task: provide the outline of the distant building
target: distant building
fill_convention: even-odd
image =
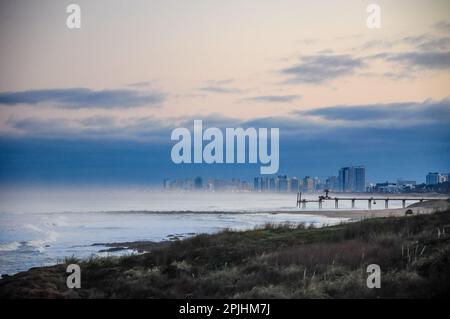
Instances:
[[[277,177],[277,190],[280,192],[287,192],[288,188],[288,183],[287,176],[285,175],[281,175]]]
[[[335,191],[339,189],[338,182],[338,177],[336,176],[331,176],[327,178],[325,182],[325,189],[332,190],[330,191]]]
[[[171,188],[171,184],[170,180],[166,178],[165,180],[164,178],[163,185],[163,189],[165,190],[169,190]]]
[[[314,177],[314,190],[316,191],[320,191],[326,188],[324,183],[323,180],[318,177]]]
[[[343,192],[366,192],[366,185],[365,166],[353,166],[351,167],[344,167],[339,170],[338,181],[338,185],[337,190]]]
[[[338,191],[342,192],[346,192],[350,191],[350,182],[349,184],[350,176],[350,168],[348,167],[344,167],[339,170],[338,177]]]
[[[400,180],[400,178],[397,182],[398,185],[401,186],[405,187],[406,186],[414,186],[416,185],[416,181],[408,180]]]
[[[261,181],[261,191],[263,192],[267,192],[268,190],[268,178],[266,177],[264,178],[262,178]]]
[[[260,177],[255,177],[254,180],[253,186],[253,190],[256,192],[260,192],[261,190],[261,186],[262,182]]]
[[[366,182],[365,167],[363,166],[356,166],[358,167],[353,167],[354,173],[354,180],[353,191],[356,192],[365,192],[366,190]]]
[[[440,183],[442,178],[440,173],[436,172],[429,172],[426,176],[426,184],[429,185],[436,185]]]
[[[196,177],[194,180],[194,186],[196,190],[199,190],[203,188],[203,182],[201,177]]]
[[[304,193],[305,192],[309,193],[314,192],[315,188],[315,186],[314,179],[313,178],[309,176],[305,176],[303,179],[303,185],[302,189]]]
[[[275,192],[276,190],[276,182],[275,178],[269,178],[268,181],[268,190],[271,192]]]
[[[187,190],[192,190],[194,188],[195,182],[195,181],[189,178],[185,180],[177,180],[177,188]]]
[[[299,188],[300,186],[299,181],[297,177],[293,177],[289,179],[288,182],[289,185],[288,186],[290,192],[295,192],[295,193],[299,192],[300,188]]]
[[[251,184],[245,181],[244,180],[241,184],[241,191],[248,192],[252,191],[251,190]]]
[[[402,188],[396,183],[386,182],[384,183],[377,183],[373,188],[371,191],[381,193],[399,193],[401,190]]]

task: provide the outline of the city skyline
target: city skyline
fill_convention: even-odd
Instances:
[[[450,181],[450,173],[429,172],[426,176],[426,182],[422,183],[412,180],[397,179],[396,181],[371,182],[366,180],[365,175],[365,167],[360,165],[356,166],[344,167],[339,169],[337,176],[328,176],[324,177],[310,176],[275,175],[269,176],[262,175],[255,177],[251,180],[247,180],[236,177],[225,179],[198,176],[194,177],[170,179],[164,178],[162,188],[165,190],[179,190],[236,191],[271,192],[304,192],[308,193],[321,192],[325,191],[358,193],[367,192],[393,192],[412,191],[417,187],[418,190],[423,186],[433,186]]]

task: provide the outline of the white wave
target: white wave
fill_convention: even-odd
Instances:
[[[56,241],[58,236],[58,233],[50,231],[46,231],[48,232],[45,232],[46,237],[43,239],[37,239],[28,241],[24,244],[30,247],[34,248],[40,252],[44,252],[46,247],[48,244]]]

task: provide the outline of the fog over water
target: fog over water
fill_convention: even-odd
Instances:
[[[72,255],[83,258],[98,254],[105,246],[91,244],[145,240],[155,241],[168,240],[168,235],[176,235],[182,238],[201,233],[213,233],[225,228],[239,230],[250,229],[268,222],[277,223],[287,222],[312,224],[317,227],[334,224],[347,220],[316,215],[304,215],[296,206],[296,194],[258,193],[159,192],[146,188],[64,188],[2,188],[0,192],[0,274],[12,274],[36,266],[49,265]],[[324,203],[324,209],[332,208],[334,202]],[[303,198],[317,198],[318,194],[303,195]],[[317,203],[310,203],[308,208],[317,210]],[[367,208],[367,203],[361,202],[358,208],[363,209]],[[383,208],[385,203],[377,203],[374,208]],[[349,207],[350,203],[342,202],[342,208]],[[392,202],[391,208],[401,203]],[[270,213],[274,211],[281,212],[276,214]],[[292,214],[292,210],[300,213]]]

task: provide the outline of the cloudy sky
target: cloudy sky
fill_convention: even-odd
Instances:
[[[349,1],[255,0],[196,0],[188,1],[158,0],[34,1],[30,0],[0,1],[0,183],[91,183],[160,183],[164,177],[217,176],[251,177],[259,173],[259,165],[174,165],[170,158],[170,131],[179,126],[192,127],[193,119],[203,119],[204,126],[231,127],[280,127],[280,174],[321,176],[334,175],[342,165],[366,164],[369,179],[374,182],[403,178],[423,181],[427,171],[450,171],[450,2],[446,0]],[[74,2],[81,6],[81,30],[71,30],[66,27],[66,6]],[[368,29],[366,7],[374,1],[381,6],[381,29]]]

